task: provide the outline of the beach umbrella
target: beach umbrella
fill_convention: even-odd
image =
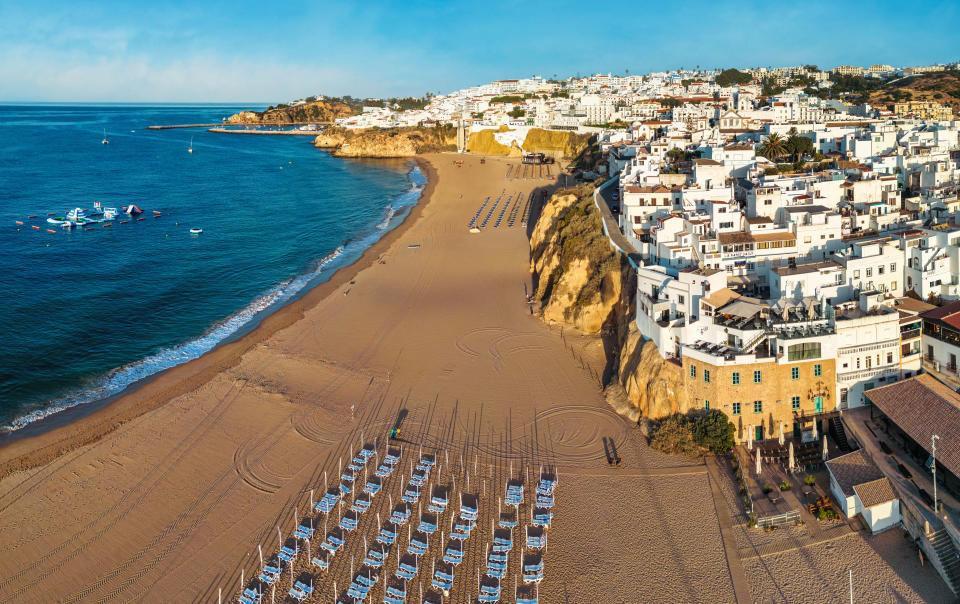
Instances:
[[[818,420],[814,419],[813,423],[813,427],[812,434],[814,440],[816,440],[818,436]]]
[[[753,427],[754,426],[750,425],[748,427],[748,431],[747,435],[748,439],[747,444],[749,450],[752,450],[753,442],[753,434],[754,432]]]
[[[759,477],[761,473],[761,462],[760,451],[759,446],[756,453],[756,475]]]
[[[781,447],[784,443],[784,436],[783,423],[784,422],[780,421],[779,426],[779,443]]]
[[[823,439],[823,444],[822,457],[823,461],[827,461],[828,459],[828,449],[826,435],[824,435],[822,441]]]
[[[795,464],[794,447],[792,439],[789,444],[789,462],[788,466],[790,471],[794,471]]]

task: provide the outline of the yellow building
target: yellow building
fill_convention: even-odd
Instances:
[[[845,75],[862,75],[863,71],[862,67],[855,66],[844,65],[836,67],[831,71],[834,73]]]
[[[756,357],[741,363],[730,363],[719,357],[714,363],[702,356],[685,354],[683,358],[683,372],[687,394],[694,405],[704,409],[719,409],[727,415],[736,427],[735,437],[738,443],[747,441],[751,432],[754,440],[778,437],[781,423],[786,436],[799,435],[800,430],[811,428],[813,420],[834,411],[836,407],[835,387],[836,383],[835,359],[829,358],[790,362],[782,362],[771,356],[766,358]],[[822,423],[817,427],[820,434],[827,427]]]
[[[899,117],[914,117],[918,119],[934,121],[949,121],[953,119],[952,108],[937,102],[929,101],[908,101],[895,103],[893,112]]]

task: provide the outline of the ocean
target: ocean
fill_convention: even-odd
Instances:
[[[148,124],[213,123],[250,106],[89,106],[0,106],[0,284],[0,334],[0,429],[18,429],[57,410],[102,399],[119,392],[134,382],[203,354],[357,258],[386,231],[400,223],[419,198],[426,179],[413,162],[340,160],[312,147],[310,137],[216,134],[200,129],[146,130]],[[68,230],[45,222],[50,212],[62,217],[69,208],[93,208],[96,201],[105,207],[138,206],[144,219]]]

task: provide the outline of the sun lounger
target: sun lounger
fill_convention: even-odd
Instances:
[[[352,510],[348,510],[346,514],[344,514],[340,521],[339,526],[343,531],[351,532],[357,529],[359,522],[359,514],[358,514]]]
[[[366,482],[364,486],[364,492],[371,497],[376,496],[382,489],[382,478],[376,477],[370,477]]]
[[[492,549],[495,552],[509,552],[512,548],[513,543],[511,531],[508,529],[495,529],[494,534]]]
[[[485,577],[481,583],[480,593],[478,598],[480,602],[485,602],[494,603],[499,602],[501,593],[501,587],[499,578],[489,577]]]
[[[432,587],[423,595],[422,604],[443,604],[444,600],[444,596],[443,592]]]
[[[523,555],[522,563],[523,581],[526,583],[538,583],[544,578],[544,565],[542,555],[538,552],[528,552]]]
[[[410,507],[405,503],[401,503],[395,506],[391,514],[390,520],[397,525],[402,526],[406,524],[409,520],[411,513]]]
[[[384,545],[375,545],[369,549],[364,560],[364,564],[372,568],[376,568],[378,569],[382,567],[386,558],[389,554],[390,549],[389,546]]]
[[[538,526],[528,526],[526,529],[526,548],[543,549],[546,545],[546,533],[542,527]]]
[[[317,551],[317,555],[312,558],[311,564],[323,571],[329,570],[332,555],[326,550],[322,549]]]
[[[314,590],[313,586],[309,584],[297,581],[291,589],[290,588],[289,594],[292,598],[302,602],[311,596]]]
[[[258,604],[261,600],[262,596],[261,592],[251,588],[246,588],[240,596],[238,600],[239,604]]]
[[[404,604],[406,599],[407,592],[406,583],[405,581],[396,577],[390,577],[387,582],[383,600],[384,604]]]
[[[397,569],[395,572],[395,576],[400,579],[407,581],[414,579],[418,571],[418,556],[411,554],[406,554],[401,557]]]
[[[297,527],[294,535],[297,539],[304,540],[312,539],[316,529],[306,525],[301,525]]]
[[[408,548],[409,553],[419,556],[425,555],[429,547],[429,535],[418,531],[412,535]]]
[[[370,508],[372,501],[369,497],[360,496],[356,498],[350,508],[350,509],[358,514],[362,514]]]
[[[454,570],[453,566],[445,563],[440,563],[434,571],[432,579],[431,586],[441,591],[446,595],[449,595],[449,592],[452,587],[454,579]]]
[[[336,489],[328,490],[321,499],[314,504],[314,508],[317,512],[328,513],[334,509],[339,501],[342,494]]]
[[[436,515],[428,512],[423,514],[417,529],[419,531],[428,534],[433,534],[437,529],[438,520]]]
[[[455,566],[459,565],[464,560],[464,549],[462,541],[458,541],[450,539],[444,551],[443,561]]]
[[[398,532],[398,526],[393,522],[388,520],[381,528],[376,539],[377,542],[386,545],[392,545],[396,540]]]
[[[421,490],[412,486],[408,485],[403,494],[401,500],[406,503],[415,503],[419,501],[421,494]]]
[[[288,563],[294,560],[299,552],[287,546],[283,546],[278,554],[278,556],[283,562]]]

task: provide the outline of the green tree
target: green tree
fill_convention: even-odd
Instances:
[[[684,417],[678,414],[666,418],[660,422],[651,434],[651,447],[662,452],[675,455],[692,455],[696,453],[697,449],[693,439],[693,435]]]
[[[694,419],[692,432],[695,443],[700,446],[709,449],[712,453],[717,454],[729,451],[734,445],[735,426],[731,423],[726,415],[721,411],[716,409],[696,414]]]
[[[748,84],[752,79],[751,75],[732,68],[730,69],[725,69],[716,76],[716,84],[722,87],[727,87],[735,84],[740,85]]]
[[[772,161],[783,156],[787,153],[785,146],[785,142],[779,134],[775,133],[771,133],[759,147],[757,151],[758,154]]]

